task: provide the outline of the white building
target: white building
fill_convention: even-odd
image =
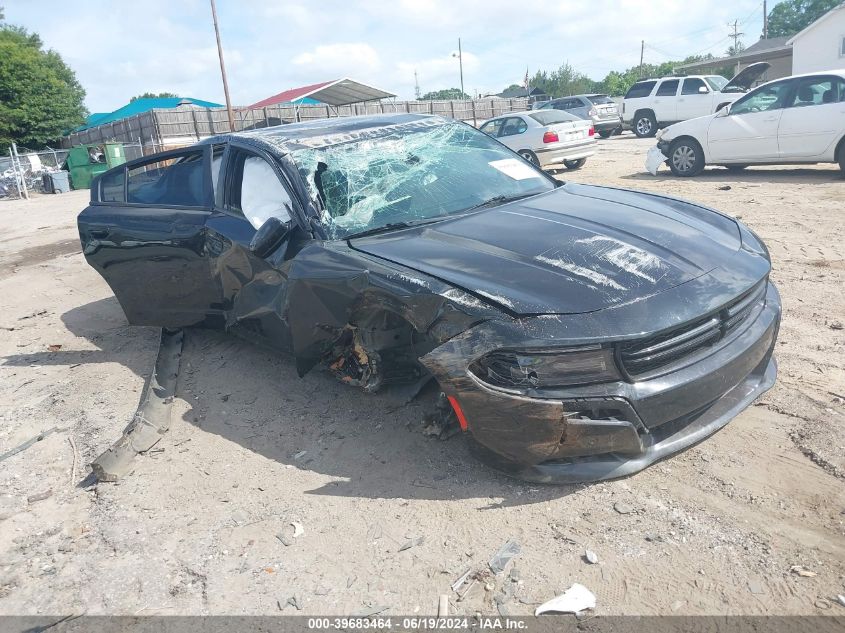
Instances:
[[[792,46],[792,74],[796,74],[845,68],[845,1],[834,8],[791,38],[787,44]]]

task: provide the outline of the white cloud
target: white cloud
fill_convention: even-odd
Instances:
[[[379,55],[373,47],[365,43],[334,43],[336,44],[319,45],[311,51],[298,54],[291,60],[294,65],[305,67],[316,75],[349,75],[353,71],[367,75],[380,69],[381,65]]]

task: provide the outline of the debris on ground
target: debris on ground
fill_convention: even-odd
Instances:
[[[449,610],[449,596],[444,594],[439,596],[438,608],[437,613],[438,617],[447,617]]]
[[[842,330],[844,326],[845,327],[841,321],[834,321],[829,324],[829,328],[835,330]]]
[[[621,501],[614,504],[614,510],[621,514],[628,514],[634,511],[634,507],[629,504]]]
[[[293,538],[298,538],[304,534],[304,529],[301,523],[294,521],[289,524],[294,528]]]
[[[471,573],[471,568],[467,568],[452,584],[451,587],[452,591],[458,593],[459,590],[469,577]]]
[[[425,415],[424,418],[423,435],[435,437],[441,440],[446,440],[460,432],[460,427],[456,415],[444,393],[441,392],[438,396],[434,411]]]
[[[721,191],[729,191],[733,188],[729,185],[724,185],[717,188],[717,189]]]
[[[502,546],[490,560],[488,564],[492,572],[497,575],[503,573],[508,563],[516,556],[521,553],[521,547],[517,541],[509,540]]]
[[[599,561],[597,554],[593,551],[588,549],[585,552],[584,557],[588,563],[593,564],[597,564]]]
[[[45,490],[46,491],[28,496],[26,501],[30,504],[37,502],[45,500],[50,497],[53,493],[52,489]]]
[[[827,600],[823,599],[819,599],[814,602],[814,606],[818,608],[823,610],[827,610],[831,608],[831,603]]]
[[[58,427],[53,427],[43,432],[28,440],[14,448],[0,455],[0,462],[1,462],[25,450],[58,430]]]
[[[536,608],[534,615],[538,616],[544,613],[550,612],[559,613],[572,613],[577,614],[582,611],[596,608],[596,598],[594,594],[584,586],[578,583],[574,583],[569,589],[562,594],[550,600]]]
[[[51,352],[56,352],[62,349],[62,345],[60,344],[52,344],[48,345],[48,351]]]
[[[841,606],[845,607],[845,595],[837,595],[837,598]]]
[[[376,615],[385,611],[390,607],[386,605],[377,605],[358,612],[353,614],[352,613],[353,617],[370,617]]]
[[[800,565],[793,565],[790,569],[791,572],[801,577],[813,577],[817,576],[817,573],[807,569]]]
[[[755,578],[750,578],[747,585],[750,592],[754,595],[763,595],[765,592],[762,583],[759,579]]]
[[[425,539],[424,535],[419,537],[413,538],[407,540],[402,544],[398,550],[400,552],[405,551],[412,548],[421,545]]]

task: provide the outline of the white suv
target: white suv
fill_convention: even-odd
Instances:
[[[769,63],[761,62],[748,66],[729,81],[719,75],[675,77],[640,80],[629,89],[623,101],[622,110],[623,124],[634,131],[639,138],[654,136],[660,127],[713,113],[742,96],[769,67]]]

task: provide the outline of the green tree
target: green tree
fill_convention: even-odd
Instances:
[[[421,97],[421,100],[463,100],[470,99],[469,95],[463,92],[458,88],[451,88],[428,92]]]
[[[840,4],[841,0],[784,0],[774,6],[768,15],[768,34],[769,38],[794,35],[819,18],[834,7]]]
[[[130,99],[130,103],[131,103],[139,99],[152,98],[175,98],[180,96],[176,94],[169,92],[151,93],[153,92],[146,92],[142,94],[134,96]]]
[[[85,93],[72,71],[56,51],[44,50],[40,38],[20,27],[0,23],[0,148],[4,148],[13,142],[25,147],[36,148],[59,137],[62,133],[82,123],[87,113],[83,104]]]

